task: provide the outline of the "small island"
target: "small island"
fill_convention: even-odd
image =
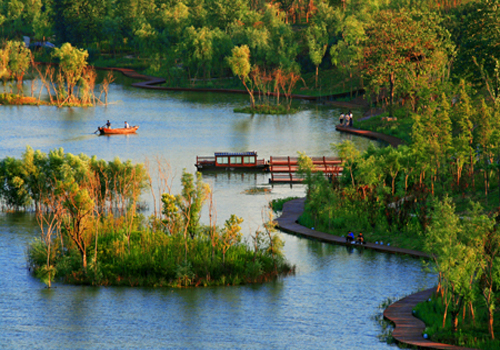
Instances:
[[[286,261],[282,252],[283,243],[270,220],[252,235],[250,244],[245,243],[241,229],[242,219],[232,214],[220,227],[215,220],[215,211],[210,187],[201,181],[201,174],[182,173],[182,192],[176,195],[165,193],[153,194],[153,198],[161,198],[161,207],[147,218],[141,212],[140,196],[143,190],[152,190],[147,169],[141,164],[122,162],[118,159],[108,162],[83,155],[75,156],[60,149],[54,150],[47,154],[28,148],[21,159],[7,158],[0,161],[1,177],[5,184],[0,191],[0,200],[12,211],[34,209],[40,229],[40,237],[33,240],[28,249],[29,269],[50,288],[54,280],[72,284],[115,286],[190,287],[260,283],[294,273],[295,268]],[[208,200],[210,222],[207,226],[200,223],[201,210]]]

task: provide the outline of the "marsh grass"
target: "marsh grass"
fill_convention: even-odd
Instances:
[[[379,306],[376,313],[372,316],[372,320],[373,320],[380,326],[381,332],[377,336],[380,342],[391,344],[395,343],[394,339],[392,336],[392,331],[395,329],[392,323],[384,318],[383,314],[384,310],[394,302],[392,298],[388,298],[382,302]]]
[[[184,252],[186,242],[182,235],[167,235],[163,232],[155,232],[148,229],[132,232],[130,243],[130,251],[127,247],[127,236],[125,232],[119,231],[102,232],[99,238],[99,244],[96,255],[92,248],[88,252],[90,264],[86,272],[81,269],[81,259],[77,251],[66,241],[67,247],[62,250],[59,242],[54,241],[52,264],[57,267],[55,279],[66,283],[80,285],[174,287],[178,288],[185,287],[234,285],[250,283],[260,283],[272,280],[277,277],[294,273],[294,268],[281,257],[272,257],[266,245],[261,245],[256,251],[243,242],[232,246],[225,255],[224,264],[222,253],[216,250],[214,255],[208,233],[187,241],[188,250],[187,261]],[[34,240],[28,251],[29,263],[38,278],[43,278],[41,268],[46,260],[45,242]],[[208,227],[203,229],[208,232]]]
[[[271,189],[270,188],[260,187],[255,187],[243,191],[242,193],[245,194],[251,195],[262,194],[271,193]]]
[[[296,108],[288,108],[283,105],[272,105],[262,104],[260,105],[256,105],[253,107],[249,106],[241,108],[235,108],[234,111],[236,113],[259,114],[279,115],[283,115],[294,114],[300,110]]]

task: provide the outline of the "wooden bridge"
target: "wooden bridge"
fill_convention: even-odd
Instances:
[[[303,182],[303,178],[297,174],[298,168],[298,157],[280,156],[275,157],[271,156],[269,162],[269,171],[271,174],[270,183],[298,183]],[[310,157],[314,166],[313,172],[321,172],[326,176],[331,178],[341,175],[343,168],[341,165],[343,161],[339,158],[322,156],[324,157]]]

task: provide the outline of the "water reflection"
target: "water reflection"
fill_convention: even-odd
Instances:
[[[403,295],[435,283],[435,277],[422,272],[417,260],[336,246],[283,234],[285,255],[297,268],[297,275],[261,285],[194,289],[100,288],[60,285],[49,291],[26,271],[25,247],[37,234],[36,220],[32,214],[0,214],[0,348],[18,349],[37,348],[54,349],[74,348],[85,349],[149,348],[154,349],[267,349],[271,348],[310,349],[387,349],[388,345],[377,342],[378,325],[369,321],[379,304],[389,296]],[[109,106],[76,109],[48,107],[1,107],[0,126],[5,132],[0,135],[0,159],[9,156],[20,157],[27,145],[46,152],[58,147],[74,154],[84,153],[108,160],[118,157],[138,162],[163,158],[169,161],[175,178],[173,192],[178,192],[182,168],[192,172],[197,155],[210,155],[217,151],[258,151],[259,158],[280,155],[295,156],[299,150],[311,155],[334,155],[328,144],[350,138],[360,150],[366,148],[372,141],[335,132],[334,126],[339,112],[329,107],[300,102],[301,111],[291,116],[254,116],[232,113],[235,107],[248,105],[248,96],[140,90],[116,83],[111,85]],[[268,185],[269,175],[264,173],[244,174],[233,172],[203,174],[204,179],[213,185],[219,225],[233,213],[245,219],[243,226],[246,236],[262,224],[262,212],[270,199],[292,196],[304,196],[304,185]],[[102,137],[91,134],[108,119],[115,125],[122,125],[124,120],[140,126],[137,134]],[[268,187],[272,191],[263,195],[248,195],[243,192],[252,187]],[[152,204],[151,195],[145,194],[143,200]],[[129,82],[125,77],[116,81]],[[208,221],[204,211],[202,220]]]

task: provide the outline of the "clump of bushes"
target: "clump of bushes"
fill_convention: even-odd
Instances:
[[[50,287],[53,280],[74,284],[97,285],[156,286],[184,287],[195,286],[234,285],[263,282],[294,272],[295,268],[285,261],[282,250],[284,244],[272,223],[267,223],[251,236],[250,242],[244,241],[241,229],[242,219],[233,215],[220,226],[216,225],[211,188],[201,180],[201,174],[182,173],[182,193],[175,195],[166,192],[160,196],[162,210],[146,218],[138,212],[139,197],[143,189],[150,188],[148,171],[141,165],[121,162],[117,159],[109,163],[81,155],[76,157],[59,150],[46,155],[28,148],[22,160],[8,158],[0,162],[0,175],[7,186],[0,193],[0,199],[12,209],[35,208],[42,235],[30,243],[27,254],[30,270]],[[200,224],[201,211],[208,200],[210,223],[205,225]]]

